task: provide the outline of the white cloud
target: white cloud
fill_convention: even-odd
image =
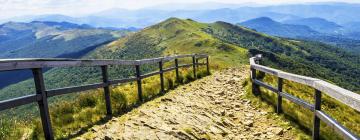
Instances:
[[[210,2],[233,3],[244,3],[255,2],[261,4],[275,4],[288,3],[311,2],[319,2],[330,1],[328,0],[0,0],[0,19],[13,17],[15,16],[28,15],[51,14],[62,14],[74,16],[79,16],[96,12],[112,8],[116,8],[137,9],[156,5],[160,4],[171,3],[198,3],[212,1]],[[337,0],[340,2],[359,2],[359,0]]]

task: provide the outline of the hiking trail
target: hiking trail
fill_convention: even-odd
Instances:
[[[209,139],[230,140],[253,139],[295,139],[294,134],[290,131],[291,127],[285,128],[280,120],[273,117],[268,117],[269,113],[275,113],[252,107],[250,100],[245,98],[245,94],[251,94],[245,92],[242,84],[249,76],[249,72],[247,68],[232,68],[224,70],[213,72],[213,74],[185,85],[180,86],[160,97],[145,103],[139,107],[121,116],[112,118],[111,120],[102,125],[93,126],[90,130],[76,139],[132,139],[148,139],[152,140],[161,139],[167,140],[178,139]]]

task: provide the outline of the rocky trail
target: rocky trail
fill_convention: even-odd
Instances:
[[[218,72],[214,72],[212,75],[179,87],[163,96],[146,103],[126,114],[119,117],[116,117],[103,125],[95,126],[88,132],[75,139],[148,139],[152,140],[161,139],[167,140],[176,139],[217,139],[221,140],[262,139],[294,139],[293,133],[290,131],[291,127],[285,128],[281,125],[281,121],[268,115],[274,112],[269,112],[259,109],[254,108],[250,103],[251,101],[245,98],[245,92],[242,86],[242,82],[248,77],[248,69],[229,69]]]

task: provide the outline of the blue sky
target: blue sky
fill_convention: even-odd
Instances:
[[[241,4],[244,3],[255,3],[268,5],[281,4],[297,3],[312,2],[324,2],[330,0],[0,0],[0,19],[10,18],[15,16],[28,15],[53,14],[61,14],[73,16],[81,16],[108,9],[113,8],[136,9],[157,5],[173,3],[199,3],[208,2],[231,3]],[[360,0],[334,0],[340,2],[355,2],[360,3]]]

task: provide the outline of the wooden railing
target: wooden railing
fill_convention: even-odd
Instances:
[[[323,93],[345,104],[358,111],[360,111],[360,95],[348,90],[342,88],[319,79],[298,75],[285,72],[275,69],[260,65],[258,63],[261,59],[261,55],[257,55],[257,56],[250,58],[251,71],[252,87],[254,94],[260,94],[259,87],[260,86],[277,93],[277,107],[276,112],[281,114],[282,110],[282,99],[283,97],[294,103],[295,103],[313,112],[314,114],[312,136],[313,139],[316,140],[320,138],[320,120],[324,122],[333,129],[344,138],[347,139],[357,140],[360,138],[354,134],[347,129],[330,116],[323,111],[321,111],[321,94]],[[303,100],[289,94],[283,91],[283,79],[295,82],[309,86],[315,89],[315,100],[314,104],[309,103]],[[272,86],[261,81],[256,78],[256,70],[272,75],[277,76],[278,80],[277,87],[272,87]]]
[[[196,73],[196,68],[200,65],[206,65],[207,71],[209,74],[209,60],[208,55],[200,54],[192,54],[190,55],[181,55],[149,59],[135,60],[89,60],[67,59],[4,59],[0,60],[0,71],[8,71],[26,69],[31,69],[32,71],[36,90],[36,94],[29,95],[6,100],[0,101],[0,111],[35,102],[37,102],[39,107],[41,120],[46,140],[47,139],[54,139],[53,133],[51,125],[47,98],[54,96],[70,93],[83,91],[92,89],[103,88],[104,90],[107,115],[111,116],[112,112],[110,98],[110,90],[109,86],[128,82],[136,81],[139,101],[143,103],[141,80],[148,77],[156,75],[160,75],[161,92],[164,92],[164,80],[163,73],[175,70],[177,80],[179,77],[179,68],[186,67],[193,67],[193,75],[195,79],[197,78]],[[101,67],[103,83],[98,83],[80,86],[46,90],[43,75],[43,68],[52,68],[54,67]],[[123,79],[110,80],[108,74],[108,65],[116,65],[135,66],[136,72],[135,77]],[[153,64],[158,62],[159,66],[159,71],[157,71],[141,75],[140,66],[144,64]],[[181,58],[192,58],[192,64],[187,64],[179,65],[178,60]],[[175,60],[175,66],[163,69],[163,63],[171,60]],[[206,59],[206,63],[198,63],[198,59]]]

